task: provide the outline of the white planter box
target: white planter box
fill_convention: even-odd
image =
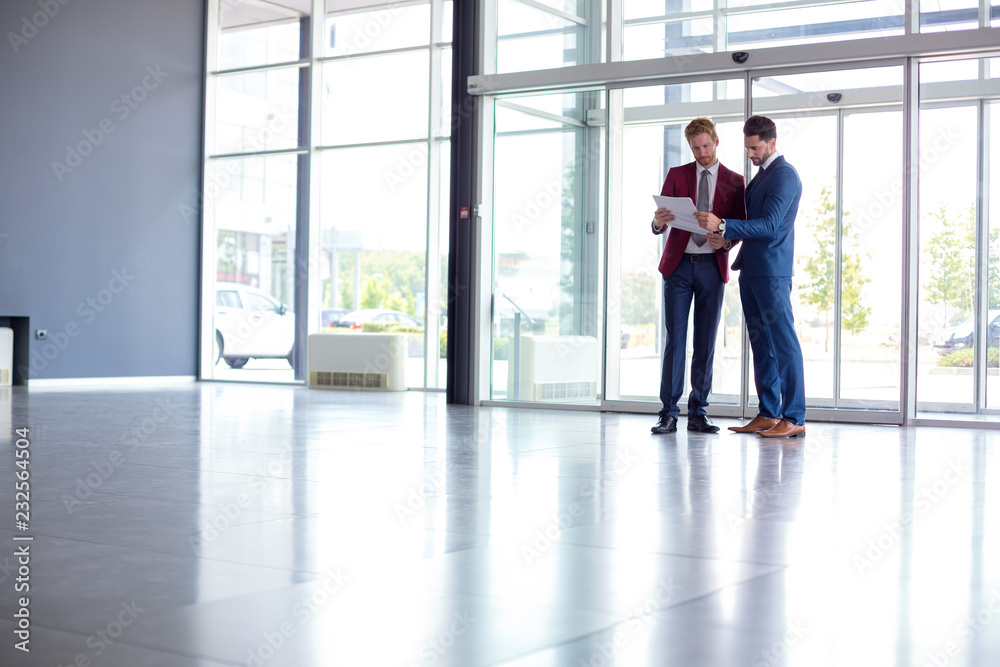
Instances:
[[[519,400],[564,402],[596,399],[596,392],[598,373],[598,338],[583,336],[546,336],[522,335],[520,339],[520,355]],[[514,398],[514,373],[512,365],[507,376],[507,399]],[[514,338],[509,338],[508,343],[508,357],[510,365],[514,363]]]
[[[307,358],[307,376],[308,386],[318,388],[357,389],[403,391],[407,389],[406,374],[406,362],[408,355],[408,335],[399,333],[320,333],[308,335]]]

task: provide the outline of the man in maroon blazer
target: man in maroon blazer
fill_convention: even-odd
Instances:
[[[711,390],[715,345],[728,275],[728,252],[733,243],[716,234],[700,235],[670,227],[659,269],[663,277],[663,305],[666,339],[662,360],[660,395],[662,404],[658,422],[650,431],[658,434],[675,432],[679,413],[678,402],[683,392],[685,367],[687,329],[692,300],[694,305],[693,355],[691,369],[691,388],[687,409],[689,431],[712,433],[720,431],[707,416],[706,408]],[[698,210],[709,210],[720,218],[745,219],[744,178],[720,164],[716,156],[719,141],[714,124],[707,118],[696,118],[685,129],[685,135],[696,161],[669,170],[661,194],[666,196],[690,197]],[[668,209],[660,208],[655,211],[652,229],[654,234],[662,234],[675,218]]]

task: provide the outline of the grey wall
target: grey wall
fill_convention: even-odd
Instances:
[[[192,375],[196,374],[199,222],[182,214],[182,207],[196,205],[199,182],[204,48],[204,0],[2,0],[0,8],[0,316],[29,316],[31,329],[48,329],[49,341],[31,340],[30,378]],[[87,155],[68,156],[67,146]]]

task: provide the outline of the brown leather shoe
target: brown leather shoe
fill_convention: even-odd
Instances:
[[[781,420],[777,418],[770,418],[757,414],[752,421],[742,426],[729,426],[729,430],[740,433],[755,433],[772,428],[778,424]]]
[[[787,420],[782,419],[778,424],[771,428],[757,433],[758,436],[769,438],[782,438],[795,437],[801,435],[804,437],[806,430],[804,425],[797,425]]]

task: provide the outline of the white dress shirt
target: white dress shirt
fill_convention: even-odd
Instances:
[[[709,173],[708,181],[709,185],[709,211],[714,203],[720,161],[716,160],[714,164],[707,169]],[[684,252],[691,254],[706,254],[715,252],[707,242],[701,246],[696,245],[692,237],[688,242]],[[701,181],[702,172],[706,170],[696,163],[696,190],[694,200],[697,204]]]

